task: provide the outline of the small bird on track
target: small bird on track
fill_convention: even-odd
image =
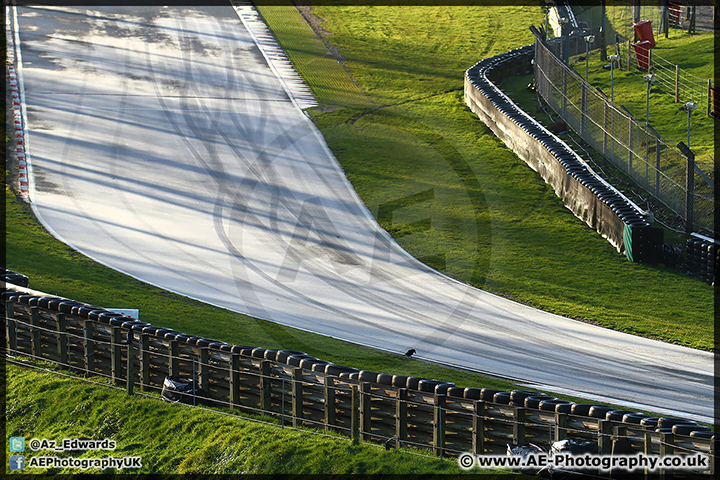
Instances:
[[[416,350],[414,349],[409,349],[405,354],[405,356],[410,357],[416,353]]]

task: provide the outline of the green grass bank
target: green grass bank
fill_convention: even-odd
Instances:
[[[55,452],[50,450],[26,451],[26,466],[33,456],[49,455],[63,458],[142,457],[140,469],[112,470],[64,468],[32,468],[21,472],[46,475],[116,473],[201,475],[210,474],[244,475],[315,474],[343,475],[354,474],[400,474],[414,476],[443,473],[463,473],[455,460],[443,460],[412,450],[406,452],[396,449],[387,451],[381,446],[362,442],[354,446],[350,439],[320,435],[311,431],[261,423],[211,410],[165,403],[154,397],[127,394],[106,384],[96,384],[46,371],[33,370],[7,365],[6,426],[7,437],[24,437],[27,443],[33,438],[59,441],[64,438],[99,440],[107,439],[116,441],[116,449],[107,451]],[[6,473],[20,473],[6,468]]]

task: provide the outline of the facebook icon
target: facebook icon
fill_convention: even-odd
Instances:
[[[10,469],[13,470],[23,470],[25,467],[25,456],[23,455],[11,455],[10,458]]]

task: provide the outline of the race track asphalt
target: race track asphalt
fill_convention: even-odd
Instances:
[[[222,307],[306,330],[393,352],[415,348],[418,357],[582,395],[706,421],[713,416],[713,361],[710,353],[615,332],[530,308],[468,286],[430,269],[404,252],[376,222],[358,197],[312,122],[289,98],[235,12],[229,7],[92,7],[62,8],[42,6],[17,8],[28,131],[26,147],[32,165],[31,196],[37,216],[61,240],[102,263],[147,282]]]

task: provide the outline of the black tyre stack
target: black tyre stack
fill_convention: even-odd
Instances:
[[[686,259],[685,268],[688,274],[697,276],[709,284],[714,285],[716,280],[717,274],[718,256],[720,256],[720,250],[716,241],[708,237],[693,233],[688,239],[686,243]]]

